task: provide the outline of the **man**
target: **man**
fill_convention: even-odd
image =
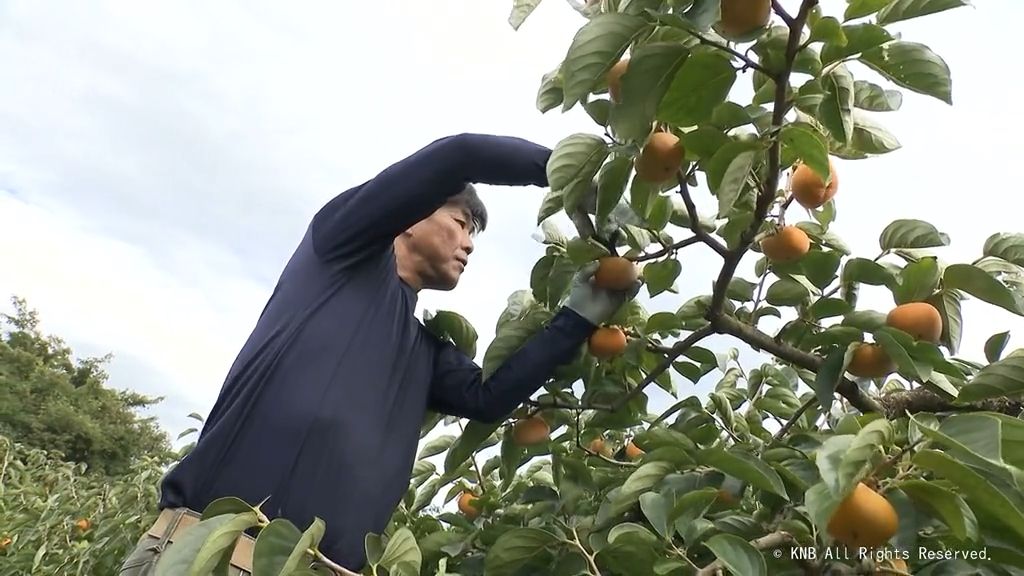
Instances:
[[[122,574],[141,574],[166,545],[178,539],[174,526],[193,517],[216,498],[234,496],[261,507],[269,518],[284,517],[304,530],[316,516],[328,526],[319,550],[337,564],[358,572],[365,564],[364,535],[382,532],[406,490],[418,447],[419,431],[427,410],[488,422],[500,421],[544,384],[556,367],[570,360],[598,325],[610,318],[626,299],[636,296],[639,284],[624,294],[595,289],[588,281],[595,265],[578,275],[565,308],[484,382],[479,367],[449,343],[435,338],[414,316],[419,290],[453,290],[468,262],[476,232],[486,227],[487,214],[471,183],[547,187],[546,165],[552,150],[519,138],[464,133],[437,140],[368,181],[331,199],[315,216],[283,272],[252,333],[229,372],[194,450],[169,472],[161,485],[161,520],[143,538]],[[242,575],[249,570],[244,557],[234,565]]]

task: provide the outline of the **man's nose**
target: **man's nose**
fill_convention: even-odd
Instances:
[[[474,245],[472,237],[470,234],[465,234],[463,239],[462,246],[463,249],[468,256],[472,253],[474,249]]]

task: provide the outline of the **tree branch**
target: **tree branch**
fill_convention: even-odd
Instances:
[[[780,429],[773,437],[774,440],[779,440],[787,433],[803,415],[809,409],[818,402],[817,397],[816,396],[807,400]]]
[[[567,403],[556,399],[534,400],[527,400],[527,404],[537,408],[581,410],[614,411],[614,409],[611,405],[600,403]]]
[[[795,541],[789,533],[782,531],[777,531],[757,539],[750,541],[750,544],[759,550],[763,550],[788,545],[792,545]],[[722,569],[723,565],[720,560],[716,560],[703,568],[697,572],[697,576],[712,576],[718,570]]]
[[[697,39],[700,43],[705,45],[714,47],[729,53],[744,62],[744,67],[757,70],[769,76],[773,76],[771,72],[759,63],[740,52],[726,45],[714,41],[706,37],[701,34],[691,30],[686,31]]]
[[[691,237],[686,239],[665,247],[657,252],[641,255],[632,259],[635,262],[641,262],[656,259],[674,252],[678,250],[702,241],[700,237],[696,236]]]
[[[642,392],[644,388],[651,383],[664,372],[669,369],[674,361],[687,350],[698,343],[701,340],[714,332],[713,328],[709,325],[701,328],[693,332],[686,338],[673,345],[663,361],[658,364],[647,376],[644,380],[628,393],[622,396],[612,404],[612,412],[617,411],[627,404],[630,400]]]
[[[718,332],[731,335],[743,341],[757,350],[763,350],[770,353],[783,360],[814,372],[820,370],[824,360],[816,355],[800,350],[790,345],[778,342],[767,334],[732,317],[722,314],[717,314],[711,318],[712,324]],[[862,412],[876,412],[885,413],[884,407],[875,399],[866,394],[853,382],[844,378],[838,385],[836,391]]]
[[[684,201],[686,207],[691,229],[696,237],[713,249],[717,253],[723,257],[729,252],[724,245],[700,227],[699,216],[689,191],[687,180],[687,176],[680,170],[677,175],[677,177],[680,187],[680,193]]]
[[[772,8],[781,19],[789,26],[793,26],[793,18],[784,8],[781,4],[779,0],[772,0]]]

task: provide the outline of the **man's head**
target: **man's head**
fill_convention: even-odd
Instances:
[[[416,289],[450,290],[454,288],[468,263],[468,258],[473,250],[473,237],[485,229],[487,222],[487,212],[474,187],[468,183],[464,190],[451,198],[442,207],[401,234],[395,241],[395,250],[399,275],[408,284]]]

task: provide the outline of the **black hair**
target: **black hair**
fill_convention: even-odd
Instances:
[[[457,204],[464,208],[469,212],[472,222],[474,230],[478,233],[485,230],[487,223],[488,217],[486,208],[479,197],[475,188],[472,184],[467,183],[463,191],[449,198],[449,203]]]

